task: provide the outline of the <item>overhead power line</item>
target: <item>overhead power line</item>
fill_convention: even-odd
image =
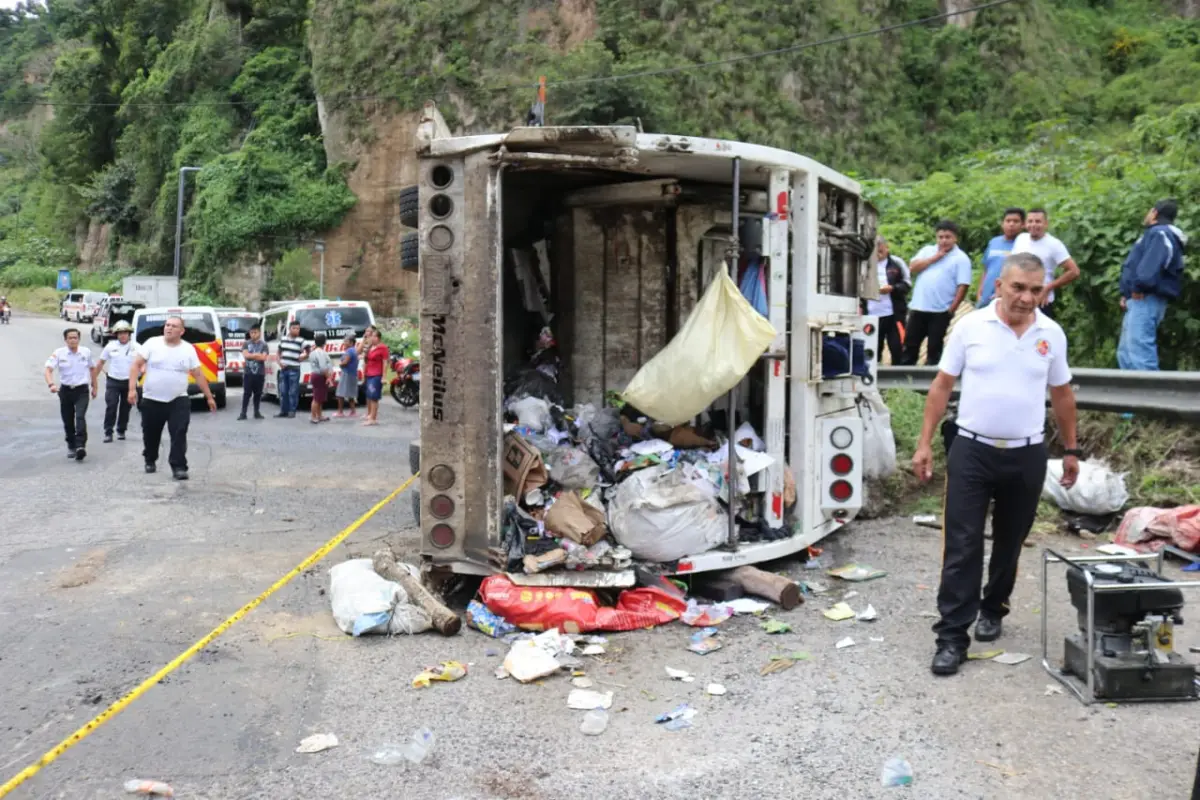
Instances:
[[[908,28],[916,27],[1013,3],[1021,0],[995,0],[973,7],[951,11],[868,30],[844,34],[769,50],[728,57],[711,61],[609,75],[546,81],[546,87],[566,87],[667,76],[698,70],[724,66],[807,50],[885,34]],[[261,105],[258,101],[233,100],[221,101],[139,102],[79,102],[38,100],[7,103],[0,105],[99,108],[235,107]],[[535,88],[538,84],[515,83],[505,85],[486,87],[476,90],[490,93]],[[395,99],[385,95],[360,95],[346,97],[339,100],[354,102],[386,102]],[[445,89],[433,94],[441,97],[452,89]]]

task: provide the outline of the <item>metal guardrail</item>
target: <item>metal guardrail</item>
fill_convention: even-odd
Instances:
[[[1136,371],[1084,368],[1071,369],[1078,408],[1098,411],[1143,413],[1200,421],[1200,372]],[[926,394],[937,367],[925,366],[880,366],[878,370],[878,388],[883,389],[909,389]],[[959,393],[956,385],[955,396]]]

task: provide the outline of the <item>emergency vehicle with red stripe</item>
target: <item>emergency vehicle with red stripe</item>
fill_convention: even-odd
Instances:
[[[133,318],[134,340],[139,346],[155,336],[162,336],[166,320],[171,317],[180,317],[184,324],[183,340],[194,346],[218,408],[224,408],[227,400],[224,346],[220,323],[215,309],[207,306],[180,306],[173,307],[146,308],[137,310]],[[189,374],[188,396],[199,394],[200,390],[195,384],[195,379]],[[143,374],[139,379],[139,398],[141,382],[145,379]]]
[[[322,300],[293,300],[273,303],[262,316],[262,333],[269,350],[264,387],[264,396],[278,401],[279,339],[287,334],[291,323],[299,322],[300,334],[307,346],[311,346],[317,332],[326,335],[325,349],[334,364],[335,382],[328,387],[332,397],[336,390],[336,378],[340,378],[339,365],[347,334],[353,334],[356,341],[360,341],[367,328],[376,324],[370,304],[364,301]],[[301,360],[300,397],[311,396],[311,368],[306,358]],[[362,358],[358,368],[359,401],[365,404],[365,393]]]
[[[226,377],[230,384],[241,383],[245,373],[244,345],[248,338],[250,329],[257,325],[261,325],[261,314],[242,308],[217,308],[216,310],[221,329],[225,355]]]

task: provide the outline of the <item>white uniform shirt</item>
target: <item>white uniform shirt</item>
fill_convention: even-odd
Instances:
[[[1012,254],[1025,253],[1031,253],[1040,259],[1045,268],[1045,283],[1048,284],[1054,280],[1058,266],[1071,258],[1070,254],[1064,244],[1057,238],[1049,234],[1044,234],[1042,238],[1034,240],[1029,233],[1019,233],[1013,245]],[[1055,295],[1052,291],[1047,298],[1050,303],[1054,300]]]
[[[880,294],[879,300],[867,300],[867,313],[879,317],[893,316],[894,308],[892,294]],[[887,270],[889,265],[889,259],[885,259],[878,262],[878,281],[881,289],[888,286]],[[901,269],[906,281],[911,284],[911,276],[907,264],[899,257],[892,255],[889,258],[895,261]]]
[[[131,340],[122,345],[118,340],[113,340],[104,347],[100,360],[106,363],[107,376],[115,380],[128,380],[132,361],[137,351],[136,345]]]
[[[1043,434],[1045,421],[1046,388],[1062,386],[1071,380],[1065,334],[1058,324],[1038,310],[1035,320],[1019,339],[1014,331],[996,315],[998,300],[962,317],[952,329],[939,366],[940,371],[962,378],[957,425],[973,433],[994,439],[1019,439]]]
[[[61,385],[70,387],[89,384],[91,380],[91,371],[94,366],[93,354],[89,348],[81,346],[73,353],[66,345],[55,350],[45,363],[46,367],[58,370]]]
[[[196,350],[190,343],[181,340],[176,346],[169,346],[162,336],[148,339],[140,348],[140,355],[145,359],[146,376],[143,385],[143,397],[158,402],[170,402],[179,397],[186,397],[188,393],[188,375],[191,370],[201,366]]]

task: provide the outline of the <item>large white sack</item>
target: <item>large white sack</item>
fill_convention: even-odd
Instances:
[[[771,323],[753,308],[730,278],[725,267],[721,267],[680,331],[660,352],[639,370],[624,391],[624,399],[655,420],[669,424],[680,424],[690,420],[741,381],[775,338],[776,332]]]
[[[702,488],[688,481],[682,470],[658,465],[637,472],[620,484],[608,508],[610,529],[618,542],[629,549],[635,557],[651,561],[669,561],[710,550],[726,542],[728,533],[727,517],[720,505]]]
[[[863,395],[858,407],[863,424],[864,436],[863,449],[864,473],[867,478],[878,479],[886,478],[895,472],[897,465],[897,456],[895,442],[890,423],[890,413],[879,392],[868,392]]]
[[[1062,459],[1050,459],[1048,465],[1042,493],[1051,499],[1062,509],[1072,512],[1093,515],[1102,515],[1116,513],[1124,507],[1129,497],[1123,474],[1112,472],[1103,461],[1085,461],[1080,463],[1080,471],[1075,485],[1067,490],[1059,484],[1063,473]]]
[[[415,634],[429,629],[432,623],[428,613],[419,607],[409,604],[409,598],[401,586],[378,575],[375,571],[371,559],[354,559],[335,565],[330,571],[330,595],[332,611],[336,623],[342,631],[353,635],[399,633]]]

